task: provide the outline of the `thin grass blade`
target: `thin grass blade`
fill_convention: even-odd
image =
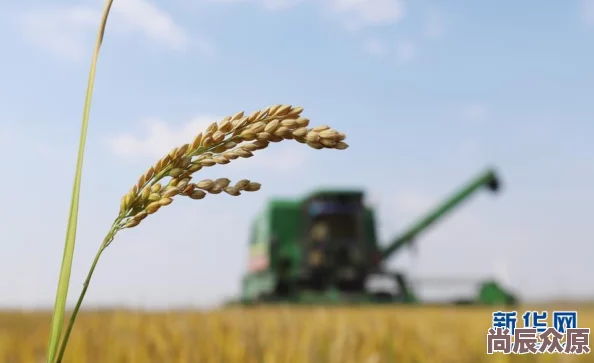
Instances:
[[[92,97],[97,61],[103,38],[106,24],[108,16],[113,0],[107,0],[103,12],[91,65],[84,107],[75,175],[70,207],[67,230],[62,261],[58,285],[51,323],[47,357],[47,363],[53,363],[59,346],[62,333],[73,259],[75,246],[77,227],[80,192],[84,155]]]

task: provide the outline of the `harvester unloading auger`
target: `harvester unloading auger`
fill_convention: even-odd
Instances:
[[[364,192],[356,190],[327,190],[315,192],[302,200],[272,200],[254,222],[250,243],[249,271],[243,280],[241,303],[245,304],[271,302],[308,303],[421,303],[408,282],[405,274],[387,271],[384,266],[385,261],[406,246],[414,243],[416,237],[482,188],[495,192],[499,190],[499,181],[495,172],[489,169],[480,174],[440,204],[385,247],[380,246],[376,237],[376,224],[373,210],[363,204]],[[516,304],[515,296],[504,290],[495,280],[479,282],[479,290],[474,298],[458,302],[474,304]],[[368,283],[371,277],[386,276],[396,285],[396,289],[370,290]]]

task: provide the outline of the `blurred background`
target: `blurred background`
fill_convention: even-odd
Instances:
[[[594,0],[536,1],[275,0],[115,0],[99,62],[83,177],[78,233],[69,304],[73,304],[98,246],[118,211],[120,198],[155,161],[172,148],[189,141],[213,121],[242,110],[247,113],[277,103],[300,105],[314,126],[327,124],[347,134],[348,150],[315,150],[291,141],[275,144],[250,159],[241,159],[200,173],[205,178],[251,179],[262,183],[262,190],[237,197],[214,195],[199,201],[179,200],[136,229],[122,232],[102,258],[86,298],[85,308],[204,309],[215,307],[241,293],[241,279],[247,269],[250,224],[272,197],[300,198],[317,188],[355,188],[365,190],[367,203],[375,208],[380,242],[387,242],[487,166],[495,168],[503,181],[500,195],[481,193],[418,238],[415,250],[399,253],[387,265],[407,272],[411,278],[444,277],[483,279],[494,277],[527,303],[588,301],[594,297],[592,285],[594,245],[589,223],[594,203],[593,110]],[[0,263],[0,305],[8,310],[52,309],[66,227],[85,86],[102,4],[100,0],[7,1],[0,2],[0,162],[3,166]],[[422,297],[437,299],[454,292],[453,287],[418,290]],[[490,323],[490,309],[475,323],[483,335]],[[35,328],[44,349],[47,325],[39,324]],[[475,356],[486,360],[483,345]],[[130,357],[123,361],[149,361]],[[0,335],[8,343],[11,334]],[[34,334],[24,328],[20,334]]]

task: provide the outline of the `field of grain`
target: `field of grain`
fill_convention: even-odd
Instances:
[[[227,309],[206,312],[178,312],[156,313],[122,311],[86,312],[80,315],[72,335],[65,362],[72,363],[177,363],[186,362],[209,363],[235,362],[256,363],[363,363],[430,362],[434,363],[527,362],[592,362],[592,355],[572,356],[560,355],[486,356],[486,330],[490,324],[492,310],[481,308],[364,308],[277,308]],[[0,363],[44,363],[50,317],[50,313],[0,312]],[[594,308],[578,309],[580,327],[594,326]]]

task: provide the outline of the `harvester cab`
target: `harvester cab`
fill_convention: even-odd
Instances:
[[[381,246],[377,241],[374,211],[363,204],[364,194],[360,190],[323,190],[315,192],[301,200],[272,200],[254,222],[250,247],[249,273],[243,279],[243,302],[320,302],[324,303],[373,302],[391,302],[418,303],[414,290],[405,273],[387,271],[384,266],[385,261],[406,246],[411,246],[419,234],[483,187],[496,192],[499,188],[499,182],[494,171],[488,169],[451,196],[386,246]],[[515,301],[513,296],[500,288],[495,282],[491,281],[481,289],[473,303],[488,304]],[[393,288],[369,287],[372,277],[382,277],[393,283]]]
[[[363,251],[361,243],[362,239],[361,231],[362,193],[343,193],[319,192],[307,198],[303,205],[303,217],[305,233],[302,240],[305,257],[302,261],[301,266],[303,272],[308,278],[312,288],[319,290],[323,290],[331,286],[333,282],[340,284],[346,281],[356,280],[360,273],[356,270],[360,267],[359,260]],[[344,288],[349,289],[345,284]]]

